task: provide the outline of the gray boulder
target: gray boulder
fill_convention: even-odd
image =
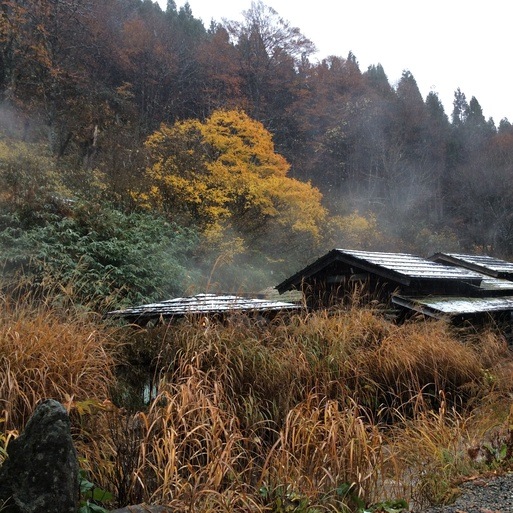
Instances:
[[[78,462],[70,431],[70,420],[64,407],[56,400],[46,400],[37,406],[24,431],[18,438],[10,442],[7,449],[8,457],[0,469],[0,504],[5,503],[2,513],[77,513],[79,492],[78,481]]]

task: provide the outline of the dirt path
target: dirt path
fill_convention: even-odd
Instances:
[[[412,513],[513,513],[513,471],[506,474],[494,477],[479,478],[468,482],[461,485],[462,493],[453,505],[433,507]]]

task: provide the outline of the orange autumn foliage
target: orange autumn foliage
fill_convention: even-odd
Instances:
[[[319,238],[319,229],[327,214],[321,203],[322,194],[309,183],[301,182],[287,176],[290,166],[284,157],[275,152],[272,136],[262,125],[240,110],[218,110],[203,122],[194,120],[179,122],[172,126],[163,125],[147,139],[146,146],[152,164],[146,169],[151,185],[139,198],[174,216],[199,226],[207,235],[218,239],[226,230],[231,230],[248,241],[264,241],[279,235],[290,240],[295,236],[312,242]]]

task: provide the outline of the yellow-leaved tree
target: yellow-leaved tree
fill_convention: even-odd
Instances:
[[[242,239],[247,250],[257,250],[274,259],[298,249],[303,255],[314,247],[320,236],[320,227],[325,222],[326,212],[321,203],[322,194],[310,184],[288,177],[289,165],[284,157],[275,152],[272,136],[261,123],[252,119],[241,110],[218,110],[203,122],[196,120],[178,122],[172,126],[162,125],[146,142],[150,163],[147,170],[150,186],[139,196],[140,200],[163,211],[179,222],[197,225],[211,242],[221,243],[233,238]]]

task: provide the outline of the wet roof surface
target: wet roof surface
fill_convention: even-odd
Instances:
[[[122,310],[111,311],[107,315],[114,317],[128,317],[130,318],[179,316],[200,314],[201,315],[221,313],[226,313],[238,311],[265,312],[297,309],[298,305],[292,303],[266,300],[266,299],[249,298],[231,295],[199,294],[194,296],[172,299],[143,305]]]
[[[505,291],[510,290],[513,295],[513,282],[509,280],[498,278],[494,278],[489,276],[483,275],[483,279],[480,285],[479,284],[479,289],[486,291]]]
[[[392,297],[392,303],[403,306],[426,313],[430,311],[448,315],[469,314],[506,311],[513,311],[513,296],[502,297],[482,298],[457,297],[445,296],[437,296],[421,298],[413,297],[405,297],[396,295]]]
[[[471,255],[455,253],[439,253],[431,257],[435,259],[443,259],[446,257],[455,263],[461,265],[489,274],[499,276],[513,275],[513,263],[493,257],[485,255]]]
[[[353,274],[364,271],[408,286],[413,281],[437,281],[464,282],[474,285],[480,285],[484,275],[469,269],[440,263],[414,255],[403,253],[378,252],[351,250],[336,248],[326,254],[285,280],[276,287],[280,293],[284,292],[300,285],[303,281],[318,275],[323,279],[325,274],[335,265],[342,264]]]
[[[473,271],[469,270],[442,264],[413,255],[402,253],[379,253],[367,251],[356,251],[341,249],[336,250],[360,260],[409,276],[417,278],[465,279],[478,279],[482,277]]]
[[[379,267],[413,278],[422,278],[452,280],[481,280],[482,276],[475,272],[470,270],[442,264],[410,254],[360,251],[337,249],[341,254],[348,255],[363,262],[367,262]]]

